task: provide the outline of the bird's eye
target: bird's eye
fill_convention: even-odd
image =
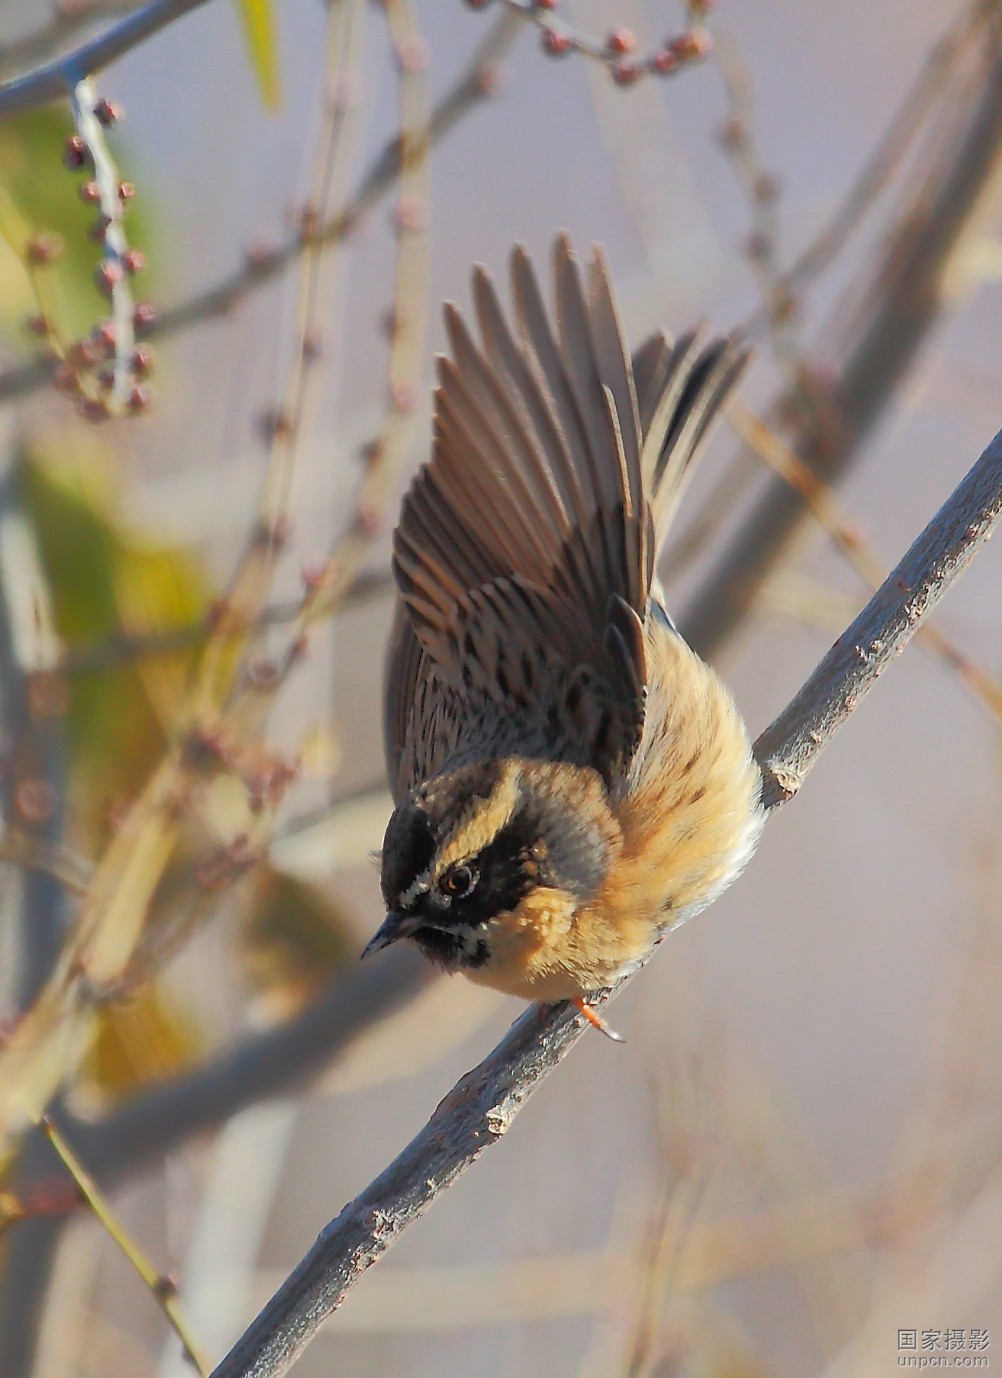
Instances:
[[[471,866],[464,864],[452,868],[444,877],[441,882],[441,888],[451,899],[462,899],[470,895],[476,887],[479,880],[479,874]]]

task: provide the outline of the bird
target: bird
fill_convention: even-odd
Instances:
[[[717,674],[690,648],[665,610],[656,570],[667,531],[706,435],[744,368],[749,352],[737,336],[708,341],[703,327],[673,339],[658,331],[630,358],[603,250],[596,245],[583,265],[565,234],[552,250],[552,314],[527,249],[517,244],[510,258],[511,319],[486,269],[474,268],[473,295],[479,342],[455,304],[443,307],[449,351],[438,358],[432,453],[404,496],[391,552],[397,600],[385,666],[385,754],[394,807],[379,856],[386,916],[362,956],[406,938],[443,970],[540,1005],[571,999],[585,1019],[618,1040],[592,1001],[637,966],[666,932],[714,900],[739,874],[754,852],[764,821],[761,774],[736,702]]]

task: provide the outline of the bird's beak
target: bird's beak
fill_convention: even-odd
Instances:
[[[420,921],[416,916],[396,911],[390,911],[382,924],[361,954],[362,959],[413,933],[420,925]]]

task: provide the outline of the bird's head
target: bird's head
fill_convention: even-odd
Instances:
[[[427,957],[448,970],[475,970],[491,963],[507,932],[518,927],[523,906],[545,889],[555,906],[571,912],[594,896],[605,876],[620,838],[600,776],[589,768],[508,758],[460,767],[419,786],[397,807],[387,827],[381,859],[381,884],[388,915],[362,955],[368,955],[402,938],[412,938]]]

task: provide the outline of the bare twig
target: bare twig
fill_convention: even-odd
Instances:
[[[72,894],[79,896],[85,895],[91,878],[91,868],[83,858],[64,846],[7,826],[0,833],[0,861],[12,863],[46,875]],[[37,923],[37,912],[33,909],[32,923]]]
[[[553,58],[574,52],[605,66],[617,84],[628,87],[648,75],[672,76],[685,67],[704,58],[711,45],[710,35],[697,22],[709,7],[707,0],[692,0],[688,7],[689,25],[676,36],[645,54],[637,53],[636,38],[630,29],[620,26],[615,27],[599,38],[551,12],[554,6],[531,0],[503,0],[510,12],[540,29],[543,51]]]
[[[731,36],[717,32],[713,53],[728,97],[729,114],[718,136],[748,197],[752,213],[752,227],[745,251],[760,282],[764,305],[744,327],[752,336],[768,325],[784,344],[783,333],[797,313],[797,293],[831,264],[860,225],[918,140],[955,70],[983,28],[997,16],[997,0],[973,0],[931,50],[868,159],[832,215],[787,268],[779,263],[777,202],[781,184],[765,164],[754,139],[752,79]]]
[[[810,511],[872,592],[886,578],[886,568],[868,547],[858,529],[843,515],[833,492],[772,429],[736,399],[729,405],[729,420],[742,441],[801,495]],[[975,700],[990,716],[996,727],[1002,726],[1002,688],[985,669],[962,651],[937,626],[925,625],[920,632],[921,643],[953,671]],[[845,617],[838,615],[835,629],[843,625]],[[776,595],[775,581],[769,587],[770,594]]]
[[[198,646],[209,639],[217,629],[215,615],[209,614],[191,623],[155,631],[134,634],[122,631],[90,644],[65,643],[58,659],[58,668],[68,674],[91,672],[132,660],[158,656]],[[317,615],[343,610],[390,594],[394,586],[389,570],[360,571],[342,597],[336,609],[322,605]],[[302,611],[302,597],[280,601],[265,607],[254,622],[242,623],[235,619],[231,627],[232,637],[238,637],[295,621]]]
[[[266,469],[256,520],[223,599],[218,604],[214,630],[201,659],[192,699],[203,718],[218,710],[239,678],[233,668],[233,632],[237,626],[254,626],[266,606],[288,525],[288,509],[298,446],[308,406],[316,391],[319,333],[327,302],[321,290],[325,283],[325,262],[340,243],[325,241],[315,233],[318,225],[328,222],[335,204],[342,208],[334,218],[341,218],[345,197],[342,193],[345,155],[358,118],[347,95],[359,61],[365,12],[357,0],[331,7],[328,15],[324,77],[325,118],[309,202],[300,226],[305,250],[297,276],[296,341],[281,403],[273,418]]]
[[[144,332],[147,337],[168,335],[230,312],[245,296],[282,273],[307,247],[307,242],[330,244],[346,237],[362,216],[380,201],[396,182],[401,172],[401,149],[399,137],[393,135],[373,161],[348,204],[331,219],[306,237],[299,229],[287,241],[273,248],[249,253],[244,263],[220,282],[172,308],[164,310]],[[509,51],[521,25],[506,11],[496,22],[455,85],[437,104],[431,114],[429,137],[432,146],[455,128],[465,115],[492,95],[497,87],[493,69]],[[43,358],[6,370],[0,377],[0,401],[33,392],[51,380],[53,366]]]
[[[901,651],[948,588],[991,535],[1002,512],[1002,437],[1000,433],[850,627],[844,632],[794,699],[756,742],[756,752],[766,780],[764,797],[770,808],[793,797],[823,750],[882,672]]]
[[[325,564],[308,585],[277,673],[242,713],[245,729],[259,726],[276,693],[307,645],[310,626],[337,610],[360,572],[362,561],[383,527],[414,429],[428,310],[427,287],[429,193],[430,113],[426,73],[427,53],[409,0],[386,0],[385,7],[399,75],[401,185],[396,214],[397,245],[386,408],[378,436],[369,448],[366,471],[357,488],[351,519],[338,537]]]
[[[500,1045],[443,1100],[427,1124],[387,1169],[321,1233],[316,1243],[218,1367],[212,1378],[280,1378],[358,1279],[469,1165],[505,1133],[525,1100],[564,1057],[587,1027],[572,1005],[531,1008],[518,1019]],[[772,809],[794,795],[824,747],[990,535],[1002,514],[1002,431],[788,707],[755,744],[767,781],[767,804]]]
[[[342,1052],[411,1001],[436,978],[433,971],[411,954],[401,954],[399,960],[388,961],[380,973],[363,963],[333,981],[321,997],[286,1022],[254,1034],[196,1070],[141,1091],[97,1121],[62,1121],[96,1176],[105,1184],[135,1171],[200,1132],[213,1128],[249,1105],[281,1092],[286,1093],[330,1064]]]
[[[0,119],[67,96],[69,85],[109,64],[177,19],[204,4],[207,0],[151,0],[147,5],[124,18],[78,48],[24,75],[0,84]]]
[[[999,162],[1002,145],[1002,62],[998,17],[984,28],[981,70],[954,84],[957,95],[949,117],[961,125],[945,143],[929,173],[918,181],[873,271],[866,296],[865,314],[856,337],[844,346],[832,369],[832,382],[813,381],[812,406],[803,406],[802,380],[774,407],[775,416],[794,419],[787,433],[792,448],[830,483],[848,469],[909,368],[943,305],[945,280]],[[737,625],[772,569],[789,555],[793,543],[802,532],[807,509],[802,499],[778,478],[769,484],[730,546],[727,556],[681,621],[690,644],[709,659]]]
[[[58,1113],[54,1115],[98,1180],[106,1186],[141,1169],[199,1133],[213,1129],[243,1109],[270,1096],[294,1090],[299,1083],[320,1072],[349,1047],[409,1003],[436,978],[431,969],[414,954],[390,954],[382,967],[359,965],[333,982],[321,997],[281,1025],[257,1032],[196,1070],[144,1090],[114,1108],[101,1121],[80,1120]],[[5,1248],[6,1267],[0,1294],[0,1372],[7,1378],[28,1378],[53,1255],[62,1232],[63,1219],[34,1218],[21,1221]],[[52,1157],[40,1130],[29,1131],[19,1157],[18,1192],[25,1198],[52,1176]]]
[[[171,1277],[160,1272],[147,1258],[138,1244],[131,1236],[64,1137],[51,1119],[46,1118],[42,1123],[46,1135],[82,1195],[99,1221],[133,1267],[178,1336],[187,1357],[202,1376],[209,1371],[192,1337],[177,1300],[177,1284]]]
[[[87,0],[87,2],[68,5],[57,3],[49,19],[38,27],[0,45],[0,69],[7,73],[38,65],[53,56],[59,45],[66,43],[82,30],[93,28],[98,20],[138,9],[137,0]]]
[[[754,137],[754,90],[752,77],[735,42],[726,32],[717,30],[713,61],[723,83],[728,103],[727,117],[718,132],[718,140],[747,198],[751,216],[751,227],[744,245],[745,256],[758,283],[763,302],[762,310],[779,357],[788,357],[791,352],[786,336],[793,319],[793,301],[780,276],[779,257],[779,181],[765,165]]]
[[[943,85],[953,73],[969,42],[986,22],[997,18],[997,0],[974,0],[970,7],[930,51],[921,71],[907,91],[887,128],[833,216],[783,273],[781,282],[789,296],[825,269],[842,249],[852,233],[856,229],[912,146],[935,102],[941,98]]]
[[[135,351],[134,305],[130,279],[142,258],[129,247],[125,233],[122,183],[105,138],[104,122],[112,119],[112,107],[106,102],[98,102],[90,77],[84,77],[72,86],[71,105],[83,156],[84,150],[93,168],[93,188],[96,195],[103,258],[97,272],[97,283],[110,300],[111,364],[111,384],[106,397],[94,399],[114,416],[123,414],[143,396],[141,392],[134,393],[133,363]]]

